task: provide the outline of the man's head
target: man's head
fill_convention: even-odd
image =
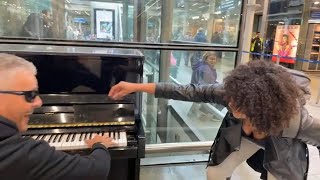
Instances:
[[[49,23],[51,20],[51,15],[49,10],[42,10],[41,13],[43,20],[46,25],[49,25]]]
[[[260,32],[256,32],[256,37],[260,37]]]
[[[37,72],[35,66],[31,63],[22,58],[13,55],[5,54],[0,54],[0,111],[0,115],[6,118],[15,123],[19,131],[22,132],[26,131],[29,119],[29,116],[33,113],[34,109],[39,107],[43,104],[39,96],[37,96],[38,85],[37,80],[35,76]]]
[[[252,61],[247,64],[239,66],[232,71],[230,75],[225,78],[225,86],[226,95],[225,97],[235,117],[243,121],[243,130],[249,135],[253,134],[256,138],[261,135],[278,135],[284,128],[288,127],[290,120],[297,111],[298,90],[294,81],[289,73],[279,66],[263,61]]]

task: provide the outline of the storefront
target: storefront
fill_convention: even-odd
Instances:
[[[265,52],[273,55],[271,59],[275,62],[278,61],[282,64],[288,67],[306,71],[320,71],[320,47],[320,1],[316,0],[309,1],[303,0],[280,0],[278,1],[270,1],[267,22],[267,27],[265,45]]]
[[[305,53],[304,59],[312,60],[314,62],[303,62],[302,66],[302,70],[309,71],[320,71],[320,53],[320,24],[320,1],[314,0],[309,4],[310,6],[310,13],[309,20],[307,20],[308,26],[308,30],[306,36],[307,36],[306,40]]]
[[[299,42],[300,30],[302,20],[304,4],[304,1],[290,0],[282,0],[280,1],[271,1],[269,5],[269,9],[267,27],[266,39],[265,48],[267,53],[274,55],[271,58],[273,62],[279,61],[281,64],[290,68],[294,68],[296,61],[298,45]]]

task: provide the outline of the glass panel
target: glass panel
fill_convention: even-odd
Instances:
[[[214,45],[227,45],[236,46],[238,37],[239,25],[240,14],[241,10],[241,1],[233,0],[197,1],[193,1],[175,0],[173,15],[173,24],[172,28],[173,35],[172,40],[179,41],[185,41],[201,43],[211,43]]]
[[[160,126],[162,134],[164,131],[165,135],[161,135],[157,134],[158,124],[159,118],[157,118],[160,107],[156,99],[152,96],[144,94],[144,104],[143,111],[146,118],[146,130],[147,142],[152,143],[188,142],[197,141],[204,141],[213,140],[219,128],[223,118],[226,112],[226,108],[220,105],[212,103],[198,103],[170,100],[168,102],[168,108],[167,118],[165,121],[166,127]],[[205,84],[221,82],[228,72],[234,68],[236,53],[225,52],[201,51],[171,51],[170,56],[168,60],[171,64],[170,69],[170,78],[173,83],[178,84],[199,83]],[[159,66],[159,51],[145,51],[146,62],[144,65],[144,82],[158,82]]]
[[[142,100],[143,104],[142,109],[142,119],[144,120],[146,137],[146,143],[152,144],[157,142],[157,115],[158,99],[151,95],[144,93],[142,95]],[[145,50],[144,53],[145,57],[143,82],[148,83],[159,82],[159,59],[160,51],[156,50]]]
[[[0,6],[1,13],[0,20],[0,36],[11,37],[21,37],[41,39],[54,39],[75,40],[98,41],[129,41],[148,42],[153,43],[160,42],[161,18],[162,1],[148,0],[143,1],[133,0],[127,0],[108,2],[89,0],[88,1],[76,0],[55,1],[51,0],[13,0],[9,1],[1,1]],[[172,39],[167,39],[166,42],[171,40],[204,43],[211,43],[214,45],[225,45],[236,46],[238,37],[241,6],[241,1],[236,0],[194,1],[175,0],[171,2],[173,5],[173,19],[164,23],[172,28]],[[164,14],[166,17],[172,13]]]

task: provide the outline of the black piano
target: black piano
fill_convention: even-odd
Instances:
[[[145,156],[145,136],[140,117],[141,113],[141,93],[132,94],[119,101],[115,101],[107,97],[107,95],[111,87],[121,81],[138,82],[142,82],[143,66],[143,61],[144,57],[140,51],[136,50],[105,48],[73,47],[59,46],[21,45],[5,45],[1,44],[0,49],[10,49],[5,51],[22,57],[34,63],[38,71],[37,77],[39,84],[39,88],[40,96],[43,101],[43,106],[35,111],[30,118],[28,131],[23,135],[30,136],[37,140],[44,140],[57,149],[72,153],[87,154],[89,150],[84,142],[85,139],[92,137],[93,133],[104,135],[106,134],[113,138],[115,145],[110,150],[112,161],[109,180],[139,180],[140,158]]]

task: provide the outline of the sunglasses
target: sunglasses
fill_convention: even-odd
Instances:
[[[39,92],[34,90],[32,91],[0,91],[0,94],[10,94],[22,96],[22,95],[24,96],[26,101],[30,103],[34,102],[35,98],[39,95]]]

